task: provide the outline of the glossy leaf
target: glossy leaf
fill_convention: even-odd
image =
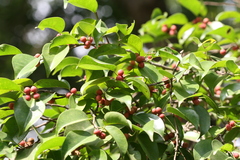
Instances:
[[[72,57],[71,56],[64,58],[59,64],[59,66],[58,64],[53,73],[54,74],[55,74],[62,69],[68,66],[69,65],[77,65],[79,63],[80,59],[76,57]]]
[[[168,25],[174,24],[183,25],[187,23],[188,21],[187,17],[183,14],[181,13],[176,13],[172,15],[167,18],[164,22],[164,24],[167,24],[165,25],[170,24]]]
[[[233,62],[235,61],[230,60],[226,62],[226,65],[229,70],[233,73],[239,72],[240,69],[236,63]]]
[[[199,119],[199,123],[201,135],[203,135],[208,132],[208,131],[210,127],[210,118],[209,114],[206,109],[201,106],[197,105],[199,106],[194,106],[194,109],[198,115]]]
[[[221,91],[220,98],[222,101],[226,99],[227,97],[232,95],[236,92],[240,90],[240,83],[233,83],[235,84],[230,84],[224,87]]]
[[[60,17],[51,17],[49,18],[44,19],[39,23],[40,24],[36,27],[42,30],[46,29],[44,28],[49,28],[54,30],[60,33],[64,30],[65,26],[65,21]]]
[[[85,131],[73,131],[68,133],[64,142],[62,146],[62,159],[66,159],[67,156],[75,149],[80,146],[89,144],[97,140],[98,139],[96,135],[90,133]]]
[[[230,26],[225,25],[225,26],[219,28],[211,31],[207,33],[210,34],[214,34],[219,35],[225,38],[229,39],[233,41],[235,38],[235,34],[236,36],[234,29]]]
[[[105,127],[105,128],[110,135],[112,136],[116,143],[118,147],[120,152],[122,155],[126,154],[128,147],[128,143],[125,136],[124,135],[122,131],[118,128],[114,126],[109,126],[111,125]]]
[[[64,88],[68,89],[69,88],[67,84],[61,81],[54,79],[40,79],[42,80],[38,80],[35,84],[34,82],[34,86],[36,86],[38,88]]]
[[[179,107],[180,105],[184,100],[190,96],[192,95],[186,91],[181,85],[176,83],[175,85],[174,83],[174,93],[176,96],[179,102]]]
[[[58,134],[61,130],[63,127],[74,124],[75,123],[81,122],[84,121],[88,121],[89,119],[83,111],[76,109],[72,109],[65,111],[60,114],[57,121],[56,125],[56,129],[55,133]]]
[[[128,37],[126,45],[128,46],[136,52],[140,53],[143,47],[143,44],[140,38],[137,36],[133,34],[132,34]]]
[[[90,56],[95,57],[97,57],[103,55],[113,55],[118,54],[118,55],[122,54],[126,54],[126,53],[125,49],[124,49],[117,45],[113,44],[105,44],[107,45],[103,45],[98,48],[98,49],[93,52],[91,52]]]
[[[115,70],[116,66],[112,64],[108,63],[106,63],[97,59],[94,58],[87,55],[86,55],[82,57],[80,61],[78,66],[81,68],[91,70]]]
[[[131,34],[132,31],[135,25],[135,22],[131,23],[131,24],[128,28],[128,25],[126,24],[122,24],[116,23],[116,27],[125,35],[127,35]]]
[[[58,75],[61,77],[73,77],[78,76],[78,77],[82,76],[83,72],[83,71],[82,69],[77,66],[79,65],[70,65],[68,66],[67,66],[61,70],[60,74]]]
[[[45,104],[41,101],[36,102],[35,100],[27,101],[22,97],[17,100],[14,105],[14,110],[15,114],[14,115],[16,119],[18,125],[19,131],[20,135],[21,134],[26,131],[43,115],[45,108]]]
[[[91,158],[89,159],[92,160],[107,159],[107,155],[105,151],[101,149],[97,149],[99,150],[96,149],[94,150],[92,150],[89,154]]]
[[[141,78],[133,77],[129,77],[128,76],[127,81],[132,82],[134,86],[142,92],[146,97],[147,98],[149,99],[150,97],[150,92],[148,86],[141,80],[139,79]]]
[[[82,0],[70,0],[67,2],[75,6],[89,10],[90,10],[90,11],[95,13],[96,12],[98,8],[98,4],[96,0],[86,0],[88,1]]]
[[[108,112],[104,115],[104,119],[107,123],[107,124],[111,125],[116,124],[120,124],[125,126],[129,126],[127,119],[123,116],[124,115],[118,112],[115,112],[111,111],[113,112]]]
[[[8,97],[12,99],[15,99],[19,97],[21,89],[20,86],[15,83],[9,79],[5,78],[0,78],[0,96],[3,97]]]
[[[178,0],[179,3],[183,6],[189,10],[196,16],[198,16],[200,13],[203,17],[204,16],[207,14],[207,10],[205,6],[200,2],[202,1],[194,0]]]
[[[65,45],[74,44],[79,44],[78,42],[73,36],[69,35],[62,35],[55,37],[52,41],[51,46],[50,44],[50,49],[54,47]]]
[[[211,146],[212,140],[210,139],[205,139],[207,140],[202,140],[196,144],[193,150],[193,155],[195,160],[200,160],[201,158],[205,158],[209,157],[212,151],[212,144]]]
[[[216,21],[220,21],[230,18],[235,18],[239,20],[240,18],[240,13],[236,11],[223,11],[225,12],[220,12],[215,18]]]
[[[10,55],[21,54],[22,52],[17,48],[11,45],[7,44],[1,44],[0,47],[0,56]]]

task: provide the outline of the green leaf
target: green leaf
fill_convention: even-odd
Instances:
[[[55,37],[52,41],[51,46],[50,44],[50,49],[54,47],[55,47],[63,45],[75,44],[79,44],[78,42],[73,36],[69,35],[62,35]]]
[[[125,136],[124,135],[122,131],[118,128],[114,126],[106,126],[105,128],[110,135],[112,136],[116,143],[118,147],[120,152],[122,155],[126,154],[128,147],[128,143]]]
[[[98,160],[102,159],[103,160],[107,160],[108,159],[107,155],[105,151],[101,149],[94,149],[96,150],[92,150],[89,154],[91,158],[89,159],[92,160]]]
[[[163,49],[159,49],[161,50],[158,50],[157,55],[158,53],[160,57],[169,59],[173,59],[175,61],[180,61],[180,59],[176,56],[171,53],[168,52]]]
[[[230,84],[224,87],[221,91],[220,100],[223,101],[224,101],[227,96],[231,96],[232,95],[236,92],[240,90],[240,83],[233,83],[235,84]]]
[[[190,54],[189,58],[189,62],[191,65],[192,66],[199,70],[203,70],[203,69],[199,61],[195,55],[194,54]]]
[[[111,112],[107,112],[104,116],[104,120],[106,121],[108,125],[116,124],[120,124],[125,126],[129,126],[128,122],[126,118],[123,114],[122,114],[118,112],[112,111]]]
[[[127,27],[129,26],[126,24],[122,24],[116,23],[116,27],[125,35],[127,35],[131,34],[132,31],[135,25],[135,22],[131,23],[131,26]]]
[[[64,30],[65,26],[65,21],[60,17],[51,17],[49,18],[44,19],[39,23],[40,24],[36,27],[42,30],[46,29],[44,28],[49,28],[54,30],[60,33]]]
[[[54,79],[42,79],[38,80],[35,84],[34,82],[34,86],[36,86],[38,88],[64,88],[69,89],[68,85],[62,81],[61,81]]]
[[[86,20],[83,20],[78,23],[79,27],[86,35],[90,35],[92,32],[93,34],[93,32],[95,28],[94,23],[95,25],[95,21],[92,21],[88,19],[84,19]]]
[[[158,160],[159,158],[159,153],[158,146],[156,142],[152,142],[147,135],[148,134],[141,133],[143,134],[139,134],[137,138],[137,140],[142,148],[142,149],[150,160]]]
[[[205,139],[207,140],[202,140],[196,144],[193,150],[193,155],[195,160],[200,160],[200,159],[209,157],[212,152],[212,140],[210,139]]]
[[[138,89],[145,95],[147,99],[150,99],[150,92],[148,87],[140,78],[136,77],[128,77],[125,79],[129,82],[132,82],[134,86]]]
[[[126,45],[128,46],[136,52],[140,53],[142,51],[143,45],[142,41],[141,41],[140,37],[137,36],[133,34],[132,34],[128,37]]]
[[[217,29],[211,31],[206,34],[214,34],[222,36],[224,38],[226,38],[233,41],[235,40],[235,36],[236,34],[234,30],[231,26],[224,25],[224,26]]]
[[[183,101],[190,96],[191,96],[191,94],[187,92],[184,88],[183,86],[182,88],[182,85],[178,83],[174,84],[174,93],[177,98],[179,102],[179,107]]]
[[[89,55],[93,57],[97,57],[103,55],[115,55],[126,54],[126,53],[125,49],[121,48],[119,45],[113,44],[106,44],[101,46],[93,52],[89,52],[91,53]]]
[[[24,86],[30,86],[34,83],[33,82],[31,79],[27,78],[23,78],[19,79],[13,80],[13,82],[19,85]]]
[[[203,94],[202,96],[203,96],[206,101],[215,111],[215,112],[219,112],[218,106],[215,101],[214,101],[208,96]]]
[[[200,13],[202,16],[206,16],[207,12],[207,10],[203,3],[201,1],[195,0],[178,0],[179,3],[183,6],[189,10],[196,16],[198,16]]]
[[[51,43],[48,43],[44,45],[42,53],[44,61],[44,68],[45,66],[47,76],[49,76],[51,71],[53,71],[58,64],[63,60],[68,53],[69,51],[69,46],[63,46],[55,47],[50,49],[50,47]]]
[[[0,97],[8,97],[12,99],[17,99],[19,96],[21,92],[21,90],[20,86],[15,83],[12,81],[6,78],[0,78]]]
[[[60,148],[63,144],[64,141],[66,137],[55,137],[53,138],[52,138],[40,144],[36,153],[35,152],[35,157],[36,159],[39,155],[40,154],[44,151],[47,150]]]
[[[233,73],[237,73],[235,72],[239,71],[239,68],[237,64],[232,60],[228,60],[226,63],[227,68]]]
[[[146,76],[144,77],[149,78],[152,83],[155,83],[161,81],[162,77],[161,75],[160,77],[159,70],[154,66],[149,64],[145,64],[145,67],[140,70],[139,70],[141,74],[141,75]]]
[[[20,134],[21,134],[26,131],[43,115],[45,108],[45,104],[41,101],[36,102],[34,99],[30,100],[31,101],[27,101],[22,97],[15,102],[14,106],[14,110],[15,114],[14,115],[16,119],[18,126]]]
[[[103,62],[99,60],[94,58],[87,55],[86,55],[82,57],[80,61],[78,66],[81,68],[91,70],[110,70],[114,71],[116,68],[116,66],[112,64]]]
[[[80,59],[76,57],[72,57],[71,56],[64,58],[55,69],[53,73],[53,76],[55,74],[62,69],[68,66],[69,65],[77,65],[79,63]]]
[[[60,74],[58,75],[61,77],[74,77],[76,76],[81,77],[83,73],[83,70],[82,69],[77,66],[79,65],[71,65],[67,66],[61,70]]]
[[[89,119],[86,114],[82,111],[77,109],[71,109],[66,111],[65,111],[60,114],[57,121],[56,125],[56,129],[55,133],[58,134],[61,130],[63,127],[76,123],[84,121],[88,121]]]
[[[201,106],[194,106],[194,109],[198,115],[199,119],[200,132],[202,136],[203,135],[208,132],[208,131],[210,127],[210,118],[209,114],[206,109]]]
[[[19,54],[15,55],[12,59],[12,64],[13,66],[15,79],[21,78],[25,78],[32,74],[37,68],[36,66],[39,62],[41,60],[30,55],[24,54]]]
[[[230,18],[235,18],[239,20],[240,18],[240,13],[236,11],[223,11],[225,12],[220,12],[215,18],[216,21],[220,21]]]
[[[33,143],[33,147],[32,145],[29,149],[23,149],[18,151],[17,156],[15,159],[18,160],[25,160],[34,159],[35,154],[38,148],[38,144],[36,142],[34,145]]]
[[[0,47],[0,56],[10,55],[21,54],[22,52],[17,48],[11,45],[7,44],[1,44]]]
[[[237,128],[232,128],[230,131],[225,134],[224,139],[225,142],[230,143],[236,138],[239,137],[240,129],[239,127],[235,127]]]
[[[176,13],[174,14],[167,18],[168,19],[164,21],[164,24],[168,25],[169,23],[169,25],[174,24],[183,25],[189,22],[188,21],[188,20],[186,16],[182,13]]]
[[[152,19],[159,17],[158,16],[162,15],[162,10],[161,12],[160,8],[156,8],[152,11],[151,18]]]
[[[68,155],[74,150],[78,147],[83,145],[87,145],[92,143],[97,140],[98,140],[98,137],[95,135],[85,131],[72,131],[68,133],[64,142],[62,146],[62,159],[64,159],[65,160]]]
[[[89,10],[92,12],[96,13],[98,8],[98,4],[96,0],[86,0],[88,1],[84,0],[70,0],[67,2],[75,6]]]

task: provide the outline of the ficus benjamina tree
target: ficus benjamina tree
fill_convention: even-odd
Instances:
[[[53,160],[99,159],[104,160],[150,160],[213,159],[229,160],[239,158],[238,144],[235,143],[239,136],[240,129],[239,120],[240,76],[239,59],[240,31],[232,24],[240,22],[240,13],[233,11],[225,11],[218,14],[213,20],[206,17],[207,9],[200,1],[194,0],[190,2],[183,0],[177,2],[193,13],[196,18],[190,21],[183,13],[176,13],[169,16],[158,8],[154,9],[149,21],[142,25],[138,35],[132,33],[135,22],[129,24],[118,24],[110,28],[97,16],[98,4],[96,0],[69,0],[64,2],[64,7],[70,4],[93,12],[96,17],[83,19],[76,23],[70,31],[65,31],[65,21],[59,17],[50,17],[42,20],[36,28],[43,30],[47,28],[55,30],[58,34],[42,47],[41,53],[22,54],[21,50],[9,44],[0,44],[0,56],[12,56],[12,63],[14,79],[0,77],[0,116],[1,120],[0,143],[0,159]],[[29,76],[38,71],[37,68],[42,65],[45,69],[46,78],[33,81]],[[68,55],[75,47],[88,53],[81,57]],[[67,79],[69,77],[77,77],[80,88],[75,87]],[[36,133],[36,138],[27,136],[30,131]]]

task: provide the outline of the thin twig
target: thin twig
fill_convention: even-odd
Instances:
[[[238,3],[234,3],[220,2],[204,1],[203,3],[206,5],[213,6],[227,6],[225,5],[230,6],[234,6],[240,8],[240,4]]]

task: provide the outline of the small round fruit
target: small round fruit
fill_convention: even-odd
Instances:
[[[232,153],[234,158],[238,159],[239,157],[239,153],[235,152]]]
[[[164,114],[161,114],[160,113],[159,118],[164,119],[165,117],[165,115]]]
[[[143,56],[138,56],[136,59],[137,62],[140,63],[145,61],[145,57]]]
[[[85,45],[84,46],[85,49],[89,49],[90,48],[90,44],[89,46]]]
[[[40,94],[39,93],[35,93],[33,96],[34,99],[37,100],[40,98]]]
[[[176,25],[172,25],[170,28],[170,30],[175,30],[173,31],[177,30],[177,26]]]
[[[116,77],[116,80],[121,81],[125,78],[124,77],[119,75]]]
[[[12,111],[14,108],[14,103],[12,102],[8,104],[8,106]]]
[[[119,76],[123,76],[124,72],[121,68],[120,71],[119,69],[117,73]]]
[[[32,100],[31,99],[31,96],[29,95],[25,95],[25,99],[28,101]]]
[[[210,21],[208,18],[204,18],[202,22],[206,24]]]
[[[136,106],[132,106],[131,111],[129,111],[129,114],[133,114],[137,111],[137,107]]]
[[[55,103],[55,99],[52,99],[47,102],[50,104],[54,104]]]
[[[98,101],[102,100],[102,96],[101,95],[97,95],[95,98],[97,102]]]
[[[232,127],[236,126],[235,125],[235,120],[234,122],[233,120],[229,122],[229,125]]]
[[[32,91],[30,92],[36,93],[38,89],[36,88],[38,87],[32,86],[31,86],[30,90]]]
[[[215,95],[221,95],[221,90],[217,90],[215,93],[217,94]]]
[[[133,69],[133,65],[132,67],[131,65],[127,67],[127,70],[130,71]]]
[[[162,108],[158,107],[156,107],[156,112],[157,114],[161,114],[162,112]]]
[[[232,50],[234,50],[234,51],[239,49],[239,46],[232,46]]]
[[[226,130],[229,131],[232,129],[231,125],[230,124],[226,124],[225,127]]]
[[[100,135],[100,137],[101,139],[105,139],[106,137],[106,133],[102,132]]]
[[[71,93],[76,94],[77,93],[77,89],[76,88],[72,88],[70,91]]]
[[[169,83],[165,84],[166,89],[167,88],[170,88],[172,86],[170,85],[172,84]]]
[[[129,112],[125,112],[124,115],[126,118],[129,118],[130,115]]]
[[[175,137],[175,134],[172,132],[168,134],[169,139],[171,139]]]
[[[135,66],[136,64],[136,62],[134,61],[130,61],[130,65],[132,66]]]
[[[92,43],[93,41],[93,37],[88,37],[88,41]]]
[[[145,65],[144,62],[140,62],[138,65],[139,68],[144,68]]]
[[[73,93],[69,92],[68,93],[67,92],[65,96],[67,97],[65,98],[69,98],[72,94]]]
[[[156,109],[157,108],[153,108],[151,111],[152,114],[157,114]]]
[[[194,105],[199,105],[200,103],[199,99],[193,99],[192,101]]]
[[[33,56],[36,58],[37,58],[41,56],[42,55],[38,53]]]
[[[183,148],[188,148],[189,144],[186,142],[185,141],[182,145]]]
[[[87,39],[85,36],[82,36],[80,39],[81,42],[85,43]]]
[[[30,87],[25,87],[24,89],[24,93],[28,95],[29,95],[31,91]]]
[[[168,77],[165,77],[165,75],[162,79],[162,81],[165,83],[163,84],[168,84],[170,82]]]
[[[31,142],[33,145],[34,142],[34,138],[29,138],[28,137],[27,142]]]
[[[163,88],[162,95],[165,95],[167,91],[168,90],[164,89]]]
[[[221,86],[217,86],[214,88],[214,92],[219,91],[217,90],[221,90]]]
[[[102,132],[101,130],[97,129],[95,129],[93,133],[98,136],[100,136]]]
[[[176,31],[174,30],[170,30],[169,33],[169,35],[173,36],[174,34],[175,36]]]
[[[225,55],[227,53],[225,49],[222,49],[218,52],[222,55]]]
[[[19,142],[19,145],[23,147],[25,147],[26,141],[23,141]]]
[[[168,29],[167,25],[163,25],[161,28],[161,31],[166,33],[167,31],[168,33]]]
[[[202,23],[198,26],[202,29],[204,29],[208,26],[204,23]]]
[[[96,92],[97,95],[102,95],[103,94],[102,90],[98,89]]]

